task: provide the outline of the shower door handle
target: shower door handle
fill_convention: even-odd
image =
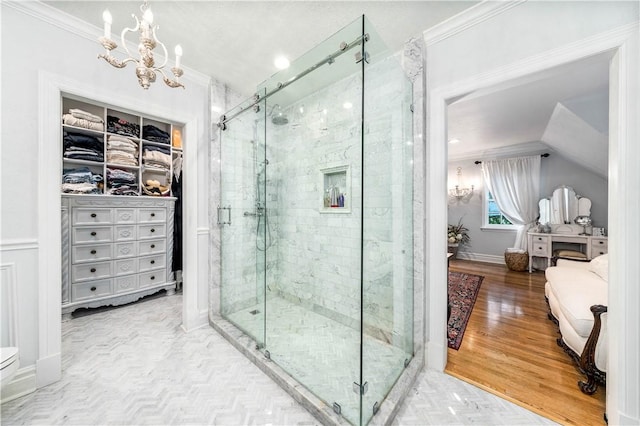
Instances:
[[[217,206],[217,224],[220,225],[231,225],[231,207],[230,205],[226,207]],[[225,209],[227,212],[227,221],[222,220],[221,215],[222,217],[222,212],[220,211],[224,211]]]

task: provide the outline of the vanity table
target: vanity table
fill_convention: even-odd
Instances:
[[[539,203],[539,222],[547,232],[531,231],[528,234],[529,271],[532,272],[533,257],[542,257],[547,258],[547,266],[550,266],[554,251],[553,243],[570,243],[580,245],[580,251],[586,255],[587,261],[608,252],[608,241],[606,236],[600,235],[590,235],[587,231],[587,227],[574,224],[578,217],[590,217],[591,200],[585,197],[578,196],[571,187],[563,185],[555,189],[551,197],[541,199]]]
[[[608,242],[607,237],[602,236],[580,235],[576,235],[560,233],[547,233],[529,232],[528,237],[529,267],[529,272],[532,273],[532,263],[533,257],[543,257],[547,258],[547,266],[551,266],[551,259],[553,256],[553,243],[569,243],[580,244],[583,248],[582,252],[586,254],[588,260],[608,252]]]

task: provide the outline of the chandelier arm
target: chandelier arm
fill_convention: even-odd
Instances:
[[[177,78],[172,80],[167,77],[163,70],[158,68],[156,71],[163,75],[163,81],[170,87],[175,88],[180,87],[185,88],[183,84],[178,81]],[[176,68],[172,68],[172,70],[176,75]]]
[[[132,17],[136,20],[136,24],[135,28],[130,28],[128,27],[123,29],[121,33],[121,44],[125,50],[129,58],[133,58],[133,56],[129,50],[127,46],[126,40],[125,36],[127,32],[138,32],[140,28],[140,22],[136,16],[132,14]],[[133,60],[137,63],[139,61]]]
[[[122,61],[120,61],[116,58],[113,56],[109,54],[99,54],[98,57],[99,58],[105,59],[109,64],[117,68],[124,68],[127,64],[129,62],[136,62],[136,60],[132,58],[128,58]]]
[[[152,35],[155,42],[161,46],[164,54],[164,60],[162,64],[155,68],[158,69],[162,68],[167,64],[168,58],[168,52],[164,43],[163,43],[158,39],[156,34],[156,30],[159,26],[154,26],[152,29]]]

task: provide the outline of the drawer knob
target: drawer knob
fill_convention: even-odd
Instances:
[[[603,241],[599,241],[599,242],[597,243],[601,245],[605,243]]]
[[[97,288],[95,286],[91,287],[90,291],[91,290],[92,291],[96,291]]]
[[[151,213],[150,215],[151,217],[155,217],[155,213]]]
[[[151,244],[150,248],[151,246],[151,249],[153,249],[155,248],[155,244]]]
[[[153,228],[149,231],[153,233],[154,231],[155,233],[155,229]]]
[[[150,262],[151,264],[155,264],[155,260],[151,260]]]
[[[97,214],[95,213],[91,213],[91,217],[93,218],[97,217]]]
[[[539,239],[537,240],[542,241],[542,238],[540,237],[537,238]]]
[[[91,268],[90,271],[91,273],[95,273],[96,272],[96,268]]]
[[[151,280],[155,280],[155,276],[151,276],[150,278]]]
[[[91,250],[90,254],[91,253],[93,255],[94,255],[98,252],[95,250]]]
[[[95,236],[98,234],[94,231],[92,231],[91,234],[91,236]]]

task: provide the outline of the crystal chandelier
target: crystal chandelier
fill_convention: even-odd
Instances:
[[[455,198],[460,201],[469,199],[473,195],[474,189],[474,185],[471,185],[471,188],[465,188],[461,187],[461,183],[462,167],[457,167],[457,183],[454,188],[449,189],[449,195]]]
[[[155,82],[157,73],[162,74],[164,82],[172,88],[185,87],[178,80],[183,75],[183,71],[180,67],[180,61],[182,54],[182,49],[178,44],[175,48],[176,61],[175,66],[170,69],[175,78],[169,79],[163,70],[167,63],[168,53],[164,44],[157,39],[156,31],[159,27],[153,25],[153,15],[146,0],[140,7],[142,14],[141,21],[137,16],[132,14],[136,22],[135,28],[125,28],[121,34],[121,45],[126,50],[128,57],[121,61],[112,56],[110,52],[118,46],[111,38],[111,32],[112,16],[108,10],[103,11],[104,29],[104,36],[99,39],[107,53],[97,55],[116,68],[124,68],[130,61],[136,65],[136,73],[139,83],[144,89],[148,89],[151,83]],[[128,49],[125,36],[129,32],[139,32],[139,39],[138,50],[139,58],[135,58]],[[153,50],[159,44],[164,52],[164,62],[159,66],[155,66]]]

